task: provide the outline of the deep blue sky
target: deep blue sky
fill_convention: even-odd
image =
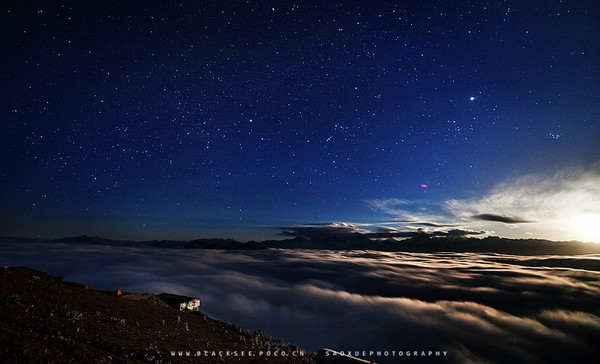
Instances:
[[[53,237],[86,234],[138,239],[162,238],[231,237],[243,240],[273,237],[280,227],[343,222],[370,232],[381,226],[399,230],[420,228],[419,222],[451,223],[463,229],[516,232],[507,235],[554,237],[506,224],[511,218],[538,222],[559,214],[553,204],[542,211],[521,211],[540,204],[524,198],[571,194],[568,186],[592,185],[580,199],[595,202],[598,197],[600,141],[600,8],[596,1],[412,2],[355,1],[187,2],[34,2],[7,1],[0,4],[0,120],[0,235]],[[600,217],[592,205],[574,204],[570,228]],[[498,217],[505,222],[473,217],[485,213]],[[533,179],[537,187],[530,191],[524,186]]]

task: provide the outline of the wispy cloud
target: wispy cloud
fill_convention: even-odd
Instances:
[[[366,202],[370,207],[376,211],[382,212],[388,215],[393,219],[388,222],[404,222],[428,226],[440,227],[447,226],[454,226],[454,224],[447,222],[447,216],[441,214],[443,206],[438,203],[434,203],[427,201],[412,201],[394,198],[382,199],[367,200]]]
[[[474,215],[473,218],[481,220],[490,221],[500,222],[512,224],[519,223],[526,223],[533,222],[518,217],[506,216],[497,215],[493,214],[481,214],[477,215]]]
[[[582,222],[596,219],[600,222],[600,165],[586,170],[577,170],[561,171],[549,176],[531,175],[507,181],[492,188],[490,192],[478,198],[459,200],[453,199],[445,201],[445,207],[449,214],[459,220],[467,222],[474,219],[507,224],[510,228],[525,223],[536,222],[525,226],[530,235],[559,239],[575,239],[587,241],[600,239],[600,233],[594,231],[592,226],[583,226]]]
[[[505,181],[495,186],[481,196],[465,199],[447,199],[435,204],[424,205],[401,199],[382,199],[367,201],[371,207],[389,216],[398,223],[436,227],[455,226],[460,229],[469,229],[493,231],[500,231],[510,237],[541,237],[556,239],[600,240],[600,232],[593,233],[592,220],[600,220],[600,164],[587,169],[579,169],[563,170],[550,175],[530,175]],[[526,230],[508,229],[517,227],[526,223]]]

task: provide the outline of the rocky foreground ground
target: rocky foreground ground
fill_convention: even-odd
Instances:
[[[45,273],[21,267],[0,268],[0,358],[3,363],[16,363],[39,362],[49,363],[86,362],[156,362],[242,363],[246,362],[291,363],[315,363],[315,356],[279,339],[273,339],[259,332],[251,333],[234,325],[212,319],[200,312],[182,312],[172,307],[157,295],[146,295],[93,290],[83,284],[64,281],[59,277],[50,276]]]

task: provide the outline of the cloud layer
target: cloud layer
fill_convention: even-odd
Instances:
[[[600,256],[558,257],[525,257],[494,254],[446,253],[432,254],[347,251],[272,250],[239,252],[229,251],[163,249],[159,248],[79,245],[59,243],[29,243],[4,241],[0,246],[0,264],[28,266],[88,284],[95,288],[157,293],[167,292],[201,297],[203,310],[214,317],[233,322],[251,330],[261,328],[270,335],[279,336],[310,350],[329,347],[339,350],[447,350],[446,362],[506,362],[551,362],[593,360],[600,354],[594,339],[600,336]],[[384,357],[368,357],[364,359],[385,362]]]

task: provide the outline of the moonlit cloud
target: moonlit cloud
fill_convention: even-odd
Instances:
[[[600,165],[596,165],[588,169],[566,170],[549,175],[530,175],[505,181],[495,186],[481,196],[468,199],[448,199],[437,204],[424,205],[402,199],[384,199],[368,201],[371,207],[396,219],[399,224],[404,223],[419,224],[425,226],[455,226],[459,229],[484,230],[503,236],[515,238],[528,238],[533,237],[557,240],[576,240],[600,242],[600,228],[597,227],[600,220]]]
[[[365,202],[374,210],[385,213],[393,219],[387,222],[397,224],[403,224],[407,223],[432,227],[449,227],[458,225],[448,221],[448,217],[439,213],[443,211],[443,206],[437,203],[426,202],[422,201],[411,201],[393,198],[381,199],[369,200]]]
[[[380,226],[376,228],[376,233],[384,233],[382,234],[389,233],[395,233],[399,232],[399,230],[393,227],[385,226]]]
[[[434,237],[461,237],[475,235],[482,235],[488,233],[485,231],[476,231],[465,229],[453,229],[446,231],[428,231],[422,228],[417,228],[406,225],[405,230],[399,230],[391,228],[381,227],[377,228],[377,231],[373,233],[369,233],[363,234],[368,237],[380,239],[385,238],[408,238],[422,235],[426,235]]]
[[[320,223],[306,224],[298,226],[284,227],[279,227],[282,231],[278,235],[293,237],[302,237],[316,240],[320,240],[332,238],[343,238],[356,233],[367,233],[368,231],[357,227],[353,224],[342,222],[335,222],[331,223]]]
[[[447,209],[456,217],[467,219],[472,216],[488,214],[502,216],[520,216],[526,220],[545,220],[559,218],[573,211],[578,211],[582,213],[600,212],[600,170],[596,168],[589,171],[561,172],[549,177],[532,175],[505,182],[496,186],[487,194],[480,198],[467,200],[446,200]]]
[[[600,216],[600,166],[595,166],[587,170],[562,171],[550,176],[531,175],[505,182],[494,187],[490,192],[479,198],[464,200],[449,200],[445,201],[446,210],[455,218],[468,222],[474,218],[484,220],[515,224],[533,221],[537,223],[526,227],[533,235],[556,239],[568,239],[595,240],[600,242],[600,231],[594,231],[592,226],[584,231],[581,226],[578,232],[576,228],[578,219],[583,220],[592,216]]]

